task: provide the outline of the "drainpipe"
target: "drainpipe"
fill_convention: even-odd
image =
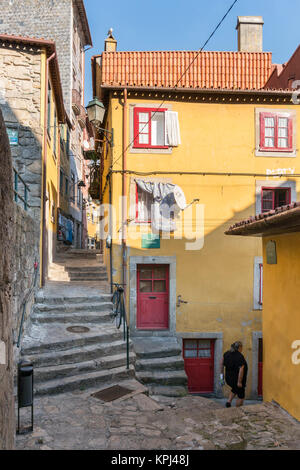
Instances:
[[[41,281],[42,288],[45,284],[46,275],[47,259],[47,251],[46,240],[47,236],[46,223],[46,177],[47,153],[47,138],[48,116],[48,89],[49,71],[49,67],[50,61],[56,57],[56,53],[53,53],[46,61],[45,81],[44,112],[44,128],[43,151],[43,193],[42,216],[42,253],[41,272],[42,276]]]
[[[122,168],[123,172],[122,177],[122,261],[123,275],[122,279],[123,284],[126,284],[126,241],[125,237],[126,225],[126,216],[127,218],[126,209],[126,203],[125,199],[126,195],[126,184],[127,178],[126,174],[127,164],[127,90],[125,87],[124,92],[123,119],[123,147]]]
[[[109,226],[109,230],[111,243],[110,250],[110,276],[111,290],[111,294],[113,294],[113,245],[112,240],[113,236],[112,229],[113,225],[112,218],[113,211],[112,210],[112,173],[110,172],[108,176],[109,180],[109,203],[110,209]]]

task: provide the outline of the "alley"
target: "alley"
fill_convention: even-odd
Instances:
[[[300,425],[276,406],[264,403],[246,406],[239,409],[233,408],[227,409],[212,400],[196,396],[177,398],[158,397],[160,401],[155,401],[141,392],[129,398],[122,398],[113,402],[105,403],[90,395],[95,391],[76,391],[62,395],[37,398],[35,402],[35,429],[33,434],[24,435],[17,438],[17,449],[51,450],[73,449],[100,450],[106,449],[135,450],[190,450],[229,450],[267,450],[300,449]]]

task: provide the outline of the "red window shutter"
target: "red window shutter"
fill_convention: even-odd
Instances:
[[[289,118],[288,125],[288,150],[293,150],[293,122],[292,118]]]

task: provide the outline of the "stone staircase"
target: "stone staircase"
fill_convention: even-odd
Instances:
[[[87,250],[70,249],[58,252],[55,257],[55,261],[49,265],[48,272],[48,281],[67,282],[92,282],[96,281],[103,282],[107,281],[107,274],[105,266],[103,264],[103,255],[97,250]]]
[[[147,386],[151,395],[179,396],[183,396],[187,394],[187,377],[184,368],[184,363],[181,348],[176,337],[167,337],[133,337],[134,350],[136,355],[135,369],[136,371],[136,378]]]
[[[112,309],[111,296],[106,289],[100,290],[95,284],[86,273],[91,272],[87,269],[82,272],[78,266],[80,280],[65,282],[48,282],[46,287],[38,292],[29,328],[24,337],[20,359],[34,363],[34,387],[36,395],[44,395],[61,393],[74,390],[82,390],[106,384],[115,383],[134,377],[134,367],[135,355],[130,341],[130,369],[126,369],[126,343],[123,339],[123,331],[116,329],[115,325],[110,316]],[[75,332],[68,329],[72,327],[78,327]],[[78,254],[75,261],[78,263]]]

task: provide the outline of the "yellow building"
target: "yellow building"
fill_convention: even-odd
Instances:
[[[300,328],[299,303],[300,275],[300,203],[296,203],[289,206],[280,208],[267,214],[264,218],[257,217],[253,220],[248,220],[233,226],[226,233],[230,235],[261,236],[263,241],[263,263],[264,267],[263,288],[263,338],[264,342],[263,361],[263,396],[265,401],[274,401],[300,421]]]
[[[249,364],[247,396],[256,397],[260,394],[260,353],[262,334],[262,302],[261,298],[262,256],[259,239],[241,239],[238,245],[232,237],[224,237],[224,232],[236,221],[296,200],[300,186],[294,174],[300,173],[300,164],[298,155],[300,123],[289,92],[262,89],[272,71],[272,54],[263,52],[117,52],[114,37],[106,39],[106,51],[93,58],[94,94],[104,104],[106,111],[102,126],[114,134],[113,144],[106,139],[102,147],[103,158],[102,202],[113,207],[104,206],[104,232],[112,237],[112,249],[105,248],[104,257],[113,281],[125,283],[127,311],[131,337],[169,339],[174,336],[180,339],[190,393],[223,394],[219,384],[220,362],[223,354],[235,340],[241,340],[245,346],[243,352]]]
[[[55,46],[53,42],[47,41],[42,52],[41,69],[41,124],[43,131],[42,164],[42,207],[41,230],[41,281],[43,285],[47,277],[48,265],[53,261],[56,250],[58,224],[59,192],[61,175],[60,170],[61,146],[61,125],[65,124],[67,119],[64,104],[58,63]],[[65,200],[65,209],[67,209],[67,203]],[[67,133],[64,137],[67,139]]]

